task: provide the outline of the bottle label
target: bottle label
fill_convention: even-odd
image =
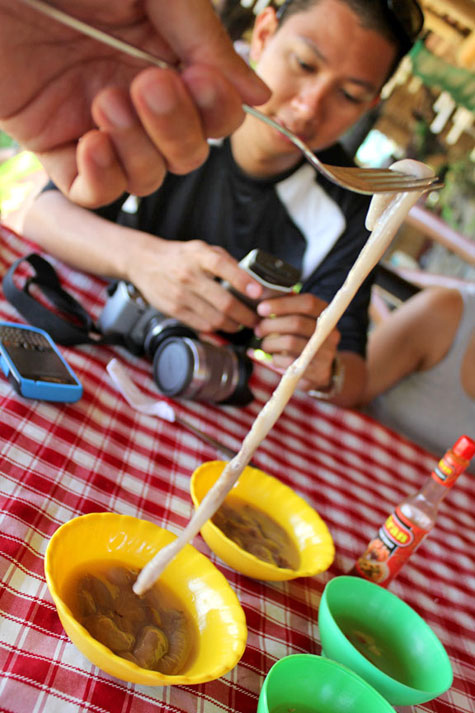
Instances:
[[[431,474],[432,478],[439,484],[449,489],[454,483],[460,474],[463,472],[467,465],[467,461],[459,458],[449,451],[444,456],[439,462]]]
[[[377,583],[387,585],[396,574],[422,541],[429,531],[420,527],[406,517],[398,506],[379,530],[377,534],[369,543],[366,550],[355,564],[355,572],[361,576]]]

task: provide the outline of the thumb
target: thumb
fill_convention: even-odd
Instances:
[[[202,64],[210,66],[221,72],[235,88],[241,97],[242,101],[254,105],[262,104],[270,97],[270,91],[235,51],[231,41],[209,0],[147,0],[147,11],[151,22],[186,67],[196,64]]]

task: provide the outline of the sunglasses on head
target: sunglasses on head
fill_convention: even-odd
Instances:
[[[381,4],[387,15],[390,23],[390,26],[401,45],[402,54],[408,52],[421,32],[424,22],[424,17],[423,12],[417,0],[381,0]],[[282,19],[293,0],[284,0],[283,4],[281,4],[276,13],[278,20]]]
[[[385,0],[383,4],[387,11],[391,21],[391,27],[401,44],[401,47],[404,53],[410,50],[422,30],[424,22],[424,17],[423,12],[417,0]]]

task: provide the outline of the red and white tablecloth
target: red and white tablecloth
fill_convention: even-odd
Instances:
[[[255,712],[263,677],[276,660],[291,653],[321,653],[317,617],[321,593],[328,578],[345,572],[396,502],[422,485],[436,459],[362,414],[317,402],[303,394],[295,395],[253,459],[256,465],[294,488],[322,515],[332,532],[337,552],[334,566],[323,575],[281,583],[256,582],[233,571],[213,555],[199,536],[193,544],[210,558],[228,579],[243,605],[249,632],[246,650],[239,664],[221,679],[198,686],[145,687],[121,682],[100,671],[83,657],[65,635],[45,583],[43,559],[48,540],[61,524],[80,514],[108,510],[147,519],[178,533],[193,513],[188,484],[192,471],[202,462],[218,457],[215,451],[179,426],[139,414],[128,407],[110,381],[105,366],[114,355],[120,358],[138,384],[152,395],[156,393],[149,362],[117,348],[87,345],[62,350],[84,385],[84,396],[78,403],[64,406],[18,398],[5,378],[0,378],[0,711],[11,713],[147,713],[162,711],[190,713]],[[443,503],[435,530],[393,583],[392,589],[423,616],[445,645],[454,668],[454,687],[434,701],[405,710],[467,713],[475,711],[475,482],[465,474]],[[277,376],[258,364],[250,381],[256,400],[245,409],[182,402],[175,405],[179,413],[236,451],[259,410],[277,384]],[[65,286],[96,319],[105,299],[105,283],[54,262]],[[16,258],[36,248],[6,229],[0,232],[0,277]],[[0,319],[24,322],[1,294]]]

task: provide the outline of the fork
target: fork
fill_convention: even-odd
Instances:
[[[203,432],[194,426],[188,421],[177,415],[172,406],[164,400],[156,400],[143,393],[130,378],[123,366],[119,363],[117,359],[112,359],[107,365],[107,370],[112,380],[130,406],[136,410],[147,415],[156,416],[170,422],[174,422],[187,429],[200,439],[214,448],[228,459],[232,459],[236,454],[236,452],[225,446],[207,434]]]
[[[268,116],[251,106],[242,104],[243,110],[283,134],[301,151],[308,162],[320,173],[333,183],[357,193],[366,194],[417,191],[425,192],[442,188],[443,184],[438,176],[419,178],[387,168],[368,168],[331,166],[320,161],[306,144],[295,134]],[[19,0],[25,4],[73,29],[131,56],[161,68],[178,68],[146,52],[73,17],[41,0]]]

